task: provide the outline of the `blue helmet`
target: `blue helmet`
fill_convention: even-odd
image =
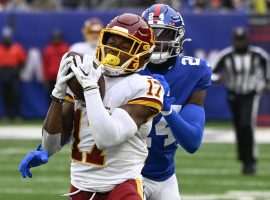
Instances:
[[[159,64],[164,62],[168,59],[179,55],[182,51],[183,38],[185,31],[184,22],[182,17],[179,12],[178,12],[169,6],[164,4],[155,4],[148,8],[142,13],[142,17],[146,19],[151,27],[153,28],[155,35],[155,48],[153,53],[149,61],[155,64]]]

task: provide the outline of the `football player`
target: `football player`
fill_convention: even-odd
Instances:
[[[162,4],[155,4],[144,11],[142,15],[148,22],[153,29],[155,34],[155,49],[145,70],[140,74],[159,74],[164,76],[165,80],[162,80],[168,82],[170,90],[170,97],[164,97],[163,109],[161,113],[154,118],[152,128],[148,140],[148,146],[149,154],[142,172],[144,178],[145,192],[148,200],[162,200],[166,199],[175,200],[179,200],[180,196],[175,171],[175,163],[174,156],[179,145],[186,151],[191,154],[197,151],[202,142],[205,120],[205,112],[203,106],[206,90],[211,85],[211,69],[205,60],[180,55],[184,40],[185,28],[182,16],[170,6]]]
[[[95,18],[90,18],[85,21],[84,24],[82,31],[85,41],[83,42],[79,42],[74,44],[70,47],[70,51],[76,52],[84,54],[88,54],[94,56],[97,48],[100,31],[104,28],[104,26],[101,20],[97,18],[93,17]]]
[[[98,46],[96,59],[85,54],[82,61],[76,56],[76,67],[73,62],[73,57],[64,57],[60,65],[58,81],[52,94],[52,102],[46,118],[43,129],[42,145],[35,151],[29,153],[22,161],[20,165],[20,171],[23,177],[33,177],[29,169],[47,162],[49,157],[60,150],[66,139],[72,133],[71,189],[68,195],[72,200],[95,200],[99,199],[110,200],[143,200],[141,171],[148,153],[145,139],[150,131],[153,117],[161,111],[163,99],[164,90],[158,81],[149,76],[142,76],[137,73],[149,60],[154,47],[154,34],[151,28],[143,18],[137,15],[127,13],[116,17],[101,32]],[[68,95],[64,101],[67,86],[66,81],[74,74],[84,89],[84,101],[74,98],[72,94]],[[97,83],[103,67],[105,80],[105,95],[102,101]],[[69,67],[74,71],[67,75]],[[98,69],[93,67],[99,65]]]

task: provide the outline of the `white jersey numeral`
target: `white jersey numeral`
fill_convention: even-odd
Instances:
[[[164,141],[164,147],[169,145],[176,141],[164,117],[161,117],[161,118],[157,124],[155,126],[156,135],[159,136],[167,136]],[[179,113],[182,107],[182,105],[172,105],[173,109],[178,113]],[[148,147],[151,147],[152,141],[148,141]]]
[[[154,13],[149,13],[149,16],[148,20],[154,20]],[[164,13],[160,13],[158,21],[159,20],[164,21]]]
[[[182,58],[181,63],[181,64],[185,65],[189,64],[187,65],[195,66],[195,65],[199,66],[200,62],[200,59],[192,57],[191,57],[186,56]]]

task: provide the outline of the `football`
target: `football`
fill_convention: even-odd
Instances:
[[[77,80],[75,76],[69,80],[68,79],[67,84],[70,89],[73,93],[75,97],[76,98],[84,101],[84,92],[82,87],[78,81]],[[102,74],[98,81],[99,90],[100,90],[101,97],[103,100],[105,93],[105,81],[103,76]],[[73,56],[73,60],[76,66],[76,64],[75,55],[79,55],[82,61],[84,55],[76,52],[69,52],[67,56]],[[69,69],[68,73],[72,70],[70,69]]]

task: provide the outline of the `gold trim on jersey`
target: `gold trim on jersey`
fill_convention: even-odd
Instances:
[[[136,178],[135,181],[137,186],[137,190],[142,200],[143,200],[143,186],[142,181],[138,178]]]
[[[133,104],[142,105],[148,107],[152,112],[153,110],[154,114],[148,118],[148,120],[154,117],[160,113],[162,109],[162,104],[159,100],[151,98],[144,97],[140,97],[140,98],[133,99],[128,102],[128,104]]]
[[[66,101],[73,103],[75,102],[73,98],[70,94],[67,93],[64,99]]]

